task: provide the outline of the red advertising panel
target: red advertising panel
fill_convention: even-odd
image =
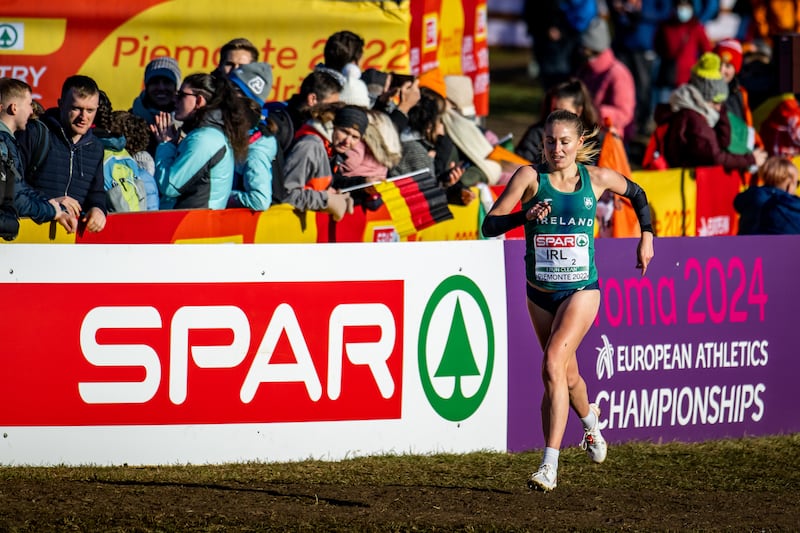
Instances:
[[[699,167],[695,169],[697,188],[697,201],[696,236],[736,235],[738,228],[738,215],[733,206],[733,200],[742,187],[742,180],[738,171],[727,172],[720,166],[713,167]]]
[[[15,310],[0,326],[4,354],[1,368],[0,405],[15,407],[0,410],[0,426],[154,425],[397,419],[401,416],[403,352],[403,281],[227,283],[21,283],[3,285],[4,300],[15,302]],[[68,312],[41,313],[43,302],[66,302]]]

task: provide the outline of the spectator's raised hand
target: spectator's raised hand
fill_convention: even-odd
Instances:
[[[413,82],[406,82],[399,88],[398,93],[399,101],[397,106],[400,111],[407,115],[410,109],[416,105],[420,101],[421,95],[419,85],[419,81],[415,79]]]
[[[159,142],[170,142],[178,138],[178,132],[174,124],[173,119],[171,114],[166,112],[159,112],[155,117],[155,123],[150,125],[150,129]]]

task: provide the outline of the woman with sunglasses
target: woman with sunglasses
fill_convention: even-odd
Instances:
[[[236,91],[229,80],[209,74],[198,73],[186,76],[176,95],[174,120],[182,122],[183,139],[173,124],[173,117],[166,113],[159,114],[151,128],[159,142],[156,151],[156,178],[161,196],[161,209],[191,209],[196,208],[225,209],[232,189],[235,161],[241,161],[246,157],[250,130],[258,121],[261,112],[256,105]]]

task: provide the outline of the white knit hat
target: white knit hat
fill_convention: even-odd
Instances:
[[[447,92],[447,96],[458,108],[463,116],[470,118],[476,116],[476,111],[474,103],[474,93],[472,81],[469,76],[461,75],[448,75],[444,77]]]
[[[350,63],[344,67],[343,71],[346,81],[339,97],[340,101],[346,104],[369,108],[371,107],[371,103],[368,90],[365,82],[361,78],[361,71],[357,65]]]

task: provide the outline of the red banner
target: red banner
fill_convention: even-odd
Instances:
[[[0,425],[93,425],[290,422],[400,418],[402,393],[404,283],[400,281],[353,281],[341,282],[53,284],[23,283],[4,285],[4,298],[15,303],[15,310],[0,326],[4,354],[0,374],[5,378],[0,393]],[[42,313],[42,303],[52,301],[55,293],[61,302],[69,302],[69,313]],[[34,357],[31,342],[37,344]]]
[[[733,200],[742,187],[742,179],[738,172],[727,172],[720,166],[714,167],[699,167],[695,169],[695,174],[697,186],[696,236],[736,235],[738,228],[738,216],[733,206]]]

